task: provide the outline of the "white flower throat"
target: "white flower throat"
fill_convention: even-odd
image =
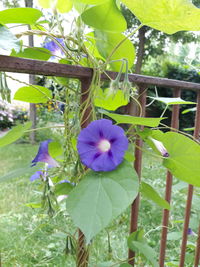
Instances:
[[[98,145],[98,148],[103,152],[108,152],[106,151],[110,150],[111,146],[110,142],[108,140],[104,139],[100,141]]]

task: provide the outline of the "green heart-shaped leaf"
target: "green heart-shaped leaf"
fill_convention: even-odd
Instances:
[[[135,57],[135,49],[132,43],[128,38],[127,40],[123,41],[126,37],[126,36],[120,33],[114,33],[96,30],[95,29],[96,45],[98,50],[101,55],[102,56],[106,59],[120,42],[124,41],[116,50],[112,55],[110,58],[110,62],[112,60],[117,60],[125,58],[128,62],[128,68],[130,69],[134,63]],[[121,66],[122,62],[114,62],[110,64],[112,68],[113,71],[120,71]]]
[[[143,24],[164,32],[170,34],[180,31],[200,31],[200,9],[194,6],[190,0],[121,0],[134,14],[141,22]]]
[[[109,0],[104,3],[100,5],[94,6],[91,7],[81,14],[81,18],[83,19],[84,23],[94,28],[106,31],[117,32],[122,32],[126,30],[127,26],[125,19],[118,8],[117,7],[115,1],[111,0]]]
[[[71,191],[66,203],[68,211],[73,220],[75,225],[81,229],[86,238],[86,242],[89,243],[91,239],[103,229],[115,218],[123,212],[132,202],[136,197],[138,193],[138,187],[139,187],[137,174],[130,163],[124,161],[116,170],[109,172],[99,172],[89,171],[75,189]]]

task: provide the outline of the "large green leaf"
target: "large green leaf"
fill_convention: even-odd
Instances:
[[[18,100],[31,103],[45,103],[50,99],[52,98],[52,94],[50,90],[44,87],[36,85],[32,86],[25,86],[18,89],[14,96],[14,100]]]
[[[120,33],[114,33],[97,30],[95,30],[96,44],[99,52],[105,59],[110,55],[113,50],[120,42],[126,38],[127,37]],[[134,62],[135,58],[135,49],[132,42],[128,39],[127,38],[113,54],[110,58],[110,60],[118,60],[124,58],[128,59],[128,68],[130,69],[132,66]],[[121,67],[121,62],[114,62],[110,64],[112,68],[113,71],[119,71]]]
[[[10,8],[12,9],[8,9],[1,11],[0,12],[0,23],[5,24],[12,23],[29,24],[33,24],[42,16],[42,12],[40,10],[32,8]]]
[[[130,163],[125,161],[119,165],[117,169],[111,172],[99,172],[89,171],[75,189],[71,191],[67,200],[67,210],[71,216],[76,226],[80,228],[86,237],[86,242],[89,243],[91,239],[109,224],[114,218],[122,213],[132,202],[136,197],[138,193],[138,178],[136,173]]]
[[[20,51],[20,43],[18,39],[4,26],[0,24],[0,48],[1,48],[8,51],[12,51],[12,49],[16,50],[17,52]]]
[[[131,233],[127,240],[128,247],[133,251],[140,253],[150,262],[152,267],[159,267],[157,260],[157,256],[154,250],[148,245],[146,240],[143,235],[145,235],[144,234],[143,230],[138,230],[135,232]]]
[[[24,132],[29,129],[30,129],[30,128],[32,124],[31,122],[27,122],[27,123],[13,127],[7,134],[0,138],[0,147],[1,147],[5,146],[14,142],[23,136]]]
[[[24,50],[17,53],[14,51],[13,50],[10,56],[26,58],[42,60],[48,60],[52,55],[50,51],[48,49],[40,47],[36,47],[32,48],[31,47],[29,48],[25,48]]]
[[[153,131],[152,137],[162,142],[169,153],[169,157],[166,157],[163,161],[163,165],[170,170],[173,175],[179,179],[195,186],[200,186],[200,145],[194,141],[187,137],[181,134],[173,132],[162,133],[159,131]]]
[[[179,97],[175,98],[171,97],[173,98],[167,97],[149,97],[152,99],[165,103],[167,105],[183,104],[185,105],[188,104],[196,104],[195,102],[187,101],[184,100]]]
[[[200,9],[194,6],[190,0],[121,0],[134,14],[143,24],[164,32],[170,34],[172,34],[178,31],[200,31]]]
[[[125,31],[127,27],[125,19],[120,11],[117,7],[115,1],[111,0],[109,0],[104,3],[100,5],[94,6],[91,7],[81,14],[81,18],[83,19],[84,23],[94,28],[107,31],[116,32],[121,32]]]
[[[104,89],[99,88],[96,93],[94,101],[95,106],[103,108],[107,110],[111,110],[113,111],[120,107],[128,104],[128,101],[124,98],[124,94],[122,90],[117,90],[116,92],[109,94],[110,89],[109,91],[109,89],[102,90]]]
[[[115,120],[118,123],[130,124],[137,125],[142,125],[152,127],[157,127],[159,125],[160,121],[164,119],[165,118],[152,118],[136,117],[128,115],[123,115],[111,113],[103,111],[102,113],[103,113],[108,116]]]
[[[170,209],[170,207],[169,203],[158,194],[153,187],[148,184],[144,182],[142,182],[141,185],[140,190],[143,196],[150,200],[151,200],[155,203],[161,207],[165,209]]]

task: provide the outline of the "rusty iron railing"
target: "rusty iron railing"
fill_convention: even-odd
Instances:
[[[50,76],[54,76],[76,78],[81,81],[81,103],[84,103],[89,96],[89,89],[93,73],[93,69],[79,66],[67,65],[43,61],[18,58],[6,56],[0,56],[0,71],[12,72]],[[194,138],[198,139],[200,131],[200,84],[181,81],[155,77],[133,74],[129,74],[129,80],[137,85],[139,89],[139,101],[143,110],[143,116],[145,116],[146,96],[147,87],[151,85],[172,88],[174,97],[179,97],[182,90],[193,90],[197,92],[197,108],[195,122]],[[185,216],[184,221],[183,232],[180,256],[179,267],[184,267],[186,251],[188,231],[193,195],[193,186],[189,184],[185,212]],[[163,214],[160,246],[159,267],[165,267],[165,259],[169,218],[170,210],[163,209]],[[137,230],[137,226],[139,211],[140,198],[138,196],[132,204],[130,230],[132,232]],[[138,138],[135,153],[135,161],[134,166],[141,180],[142,152],[142,140]],[[167,172],[165,194],[165,198],[170,204],[172,195],[172,184],[173,178],[170,172]],[[179,128],[179,105],[174,105],[172,112],[171,127],[173,131]],[[193,266],[198,267],[200,263],[200,225],[199,227],[197,242]],[[84,246],[84,234],[79,230],[79,250],[80,256],[88,257],[87,252]],[[90,121],[90,116],[91,108],[89,105],[83,117],[81,125],[83,128],[87,126]],[[129,263],[133,266],[135,265],[134,260],[135,253],[129,250]],[[108,71],[107,73],[112,79],[116,78],[117,73]],[[101,80],[107,80],[108,76],[102,73]],[[87,267],[82,265],[78,263],[78,267]]]

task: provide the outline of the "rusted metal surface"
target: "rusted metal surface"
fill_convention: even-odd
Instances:
[[[169,220],[169,210],[165,209],[163,210],[162,227],[161,237],[160,248],[160,256],[159,261],[160,267],[164,267],[165,256],[166,250],[167,237]],[[171,202],[172,182],[173,179],[171,174],[168,170],[167,175],[166,182],[165,199],[169,204]],[[172,115],[171,122],[171,127],[174,129],[178,129],[179,127],[179,105],[173,105]],[[174,97],[180,97],[181,93],[181,90],[179,89],[174,89],[173,96]]]
[[[138,194],[131,207],[130,229],[130,233],[131,233],[137,230],[138,221],[139,209],[140,198],[139,194]],[[139,138],[137,138],[135,146],[135,158],[134,167],[138,175],[139,179],[141,179],[142,156],[142,147],[143,143],[141,139]],[[142,109],[142,116],[145,116],[146,95],[146,91],[147,85],[141,84],[139,86],[139,96],[138,101],[140,102]],[[135,259],[134,261],[135,256],[135,252],[134,252],[131,250],[129,250],[128,258],[129,260],[129,264],[133,266],[135,265]],[[134,114],[129,114],[132,115]]]
[[[0,71],[14,72],[21,73],[33,74],[49,76],[67,77],[74,78],[87,78],[92,77],[93,70],[89,68],[78,66],[62,64],[51,62],[36,60],[26,59],[0,55]],[[134,83],[159,86],[163,86],[173,88],[177,88],[195,90],[200,90],[200,84],[168,79],[148,76],[135,74],[129,74],[129,80]],[[107,75],[103,73],[101,79],[104,80],[109,80],[108,75],[113,79],[116,78],[117,73],[115,72],[107,71]]]

